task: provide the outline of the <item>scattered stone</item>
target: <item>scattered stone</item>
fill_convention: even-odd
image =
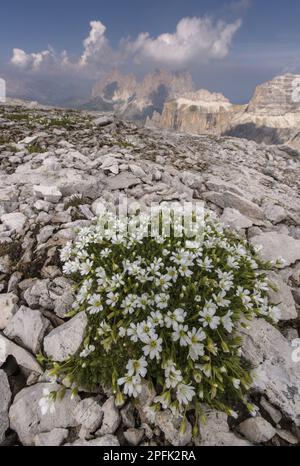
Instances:
[[[92,433],[96,431],[100,427],[104,414],[102,409],[100,405],[92,398],[86,398],[79,403],[76,408],[74,414],[76,420],[78,424],[85,428],[88,433]]]
[[[61,191],[55,186],[50,186],[38,185],[40,186],[34,185],[33,188],[34,195],[45,200],[47,202],[53,203],[57,203],[61,200],[62,195]]]
[[[94,123],[96,126],[103,127],[110,125],[114,122],[114,121],[113,117],[103,116],[100,117],[94,120]]]
[[[129,428],[128,430],[124,431],[124,436],[127,441],[130,445],[136,446],[140,444],[144,436],[144,429]]]
[[[268,275],[271,286],[268,293],[271,304],[278,305],[281,311],[281,320],[285,321],[290,320],[296,319],[298,315],[295,305],[295,302],[290,287],[288,287],[280,277],[279,275],[273,272]],[[276,290],[272,289],[274,286]]]
[[[59,446],[63,444],[63,443],[67,438],[69,433],[68,429],[60,428],[56,428],[49,432],[37,434],[34,438],[34,442],[35,446]]]
[[[205,423],[199,421],[200,443],[201,446],[250,446],[251,444],[245,440],[240,438],[230,431],[227,419],[228,418],[226,414],[209,408],[205,408],[204,411],[206,419]]]
[[[16,233],[20,234],[24,232],[24,227],[26,223],[27,219],[27,217],[22,213],[18,212],[15,212],[11,213],[5,214],[0,217],[1,221],[9,230],[13,230],[17,232]]]
[[[107,182],[109,187],[112,191],[126,189],[137,185],[141,183],[141,180],[132,174],[130,173],[123,172],[116,176],[107,178]]]
[[[66,444],[66,446],[79,446],[100,447],[115,447],[120,446],[119,442],[116,436],[112,435],[103,435],[105,436],[96,439],[87,441],[88,440],[78,440],[70,444]]]
[[[42,315],[40,311],[30,309],[22,305],[20,308],[12,318],[8,324],[4,332],[5,336],[14,341],[35,354],[40,351],[42,341],[46,332],[50,326],[50,322]]]
[[[185,433],[180,432],[180,428],[182,423],[182,416],[175,417],[170,410],[165,410],[157,413],[155,417],[155,422],[164,434],[167,441],[171,443],[171,445],[180,447],[187,445],[191,441],[192,437],[192,429],[191,425],[187,420],[186,425],[186,429]]]
[[[18,302],[18,296],[13,293],[3,293],[5,294],[0,294],[0,330],[1,330],[5,329],[13,315],[15,314],[18,308],[17,304]]]
[[[109,434],[114,434],[117,429],[120,423],[121,419],[120,414],[118,410],[115,405],[115,400],[112,395],[102,406],[103,418],[101,429],[96,432],[96,436],[99,437]]]
[[[61,387],[57,384],[45,383],[39,383],[22,390],[17,394],[9,410],[10,424],[11,429],[16,431],[23,445],[33,445],[35,440],[35,436],[42,433],[49,432],[57,428],[62,428],[75,427],[77,422],[73,414],[79,399],[71,396],[71,390],[67,390],[62,400],[58,400],[54,404],[55,409],[52,413],[50,407],[46,414],[42,414],[41,398],[47,405],[49,392],[56,391]]]
[[[296,240],[288,235],[283,234],[279,234],[275,232],[271,232],[267,233],[264,233],[251,239],[251,243],[257,246],[262,246],[261,257],[266,261],[275,261],[281,258],[285,260],[285,267],[295,263],[296,261],[300,260],[300,240]]]
[[[211,202],[224,209],[227,208],[231,208],[237,210],[242,214],[248,217],[261,220],[264,219],[264,214],[261,208],[252,202],[233,193],[228,191],[224,192],[225,193],[209,192],[203,194],[204,199]]]
[[[265,394],[270,402],[281,410],[285,415],[299,426],[300,424],[300,398],[299,394],[300,380],[300,365],[293,362],[292,357],[292,353],[293,349],[291,345],[277,329],[262,319],[257,319],[249,323],[248,329],[240,330],[244,340],[243,345],[243,354],[245,358],[255,366],[255,375],[253,389],[258,392]]]
[[[287,214],[284,208],[280,206],[271,204],[267,204],[264,208],[264,212],[267,219],[276,225],[276,224],[280,223],[286,219],[287,218]]]
[[[41,374],[43,372],[40,366],[37,362],[34,356],[30,354],[30,353],[13,342],[9,340],[0,334],[0,365],[2,365],[6,360],[8,356],[12,356],[17,360],[18,365],[30,371],[36,372]]]
[[[120,411],[121,416],[123,425],[128,428],[134,428],[135,425],[134,408],[131,402],[130,402],[126,404]]]
[[[299,440],[291,433],[285,430],[279,429],[277,429],[276,432],[278,436],[286,442],[292,445],[299,445]]]
[[[0,446],[5,438],[5,433],[9,426],[9,420],[8,411],[11,399],[11,392],[9,384],[8,379],[5,372],[0,369]]]
[[[87,324],[87,318],[85,312],[81,312],[74,317],[69,321],[53,330],[44,338],[44,348],[46,355],[56,361],[60,362],[64,361],[77,352],[82,342]]]
[[[223,214],[221,218],[221,222],[233,229],[240,231],[240,230],[249,228],[253,225],[253,221],[249,219],[249,218],[242,214],[237,210],[229,208],[225,208]]]
[[[264,410],[268,413],[270,417],[276,425],[280,423],[282,419],[282,415],[281,412],[272,406],[265,397],[262,397],[260,401],[260,403]]]
[[[276,431],[271,424],[261,417],[257,417],[248,419],[240,424],[237,429],[244,437],[254,444],[258,444],[265,443],[269,441],[276,435]]]

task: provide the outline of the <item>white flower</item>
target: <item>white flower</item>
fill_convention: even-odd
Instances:
[[[176,282],[178,277],[178,273],[176,268],[174,267],[167,267],[167,273],[166,277],[170,277],[170,279],[174,282]]]
[[[240,387],[241,381],[238,379],[233,378],[232,381],[232,383],[235,389],[236,387],[237,391]]]
[[[173,285],[169,282],[171,281],[171,277],[170,276],[166,274],[167,275],[162,275],[158,276],[155,280],[155,285],[160,288],[164,291],[166,291]]]
[[[225,299],[226,295],[226,291],[222,291],[217,295],[213,294],[213,298],[216,303],[218,307],[225,308],[229,306],[230,302],[229,300]]]
[[[102,336],[106,334],[111,332],[111,328],[109,324],[106,323],[108,322],[102,321],[99,326],[98,332],[99,336]]]
[[[194,361],[196,361],[199,357],[204,355],[204,346],[201,342],[205,340],[206,336],[204,332],[200,329],[193,328],[192,331],[188,332],[189,355],[189,357]]]
[[[163,409],[166,410],[169,406],[171,402],[171,396],[169,391],[166,391],[161,395],[154,398],[154,402],[156,403],[160,403],[161,404]]]
[[[279,308],[275,306],[271,306],[269,309],[269,315],[271,319],[272,319],[274,323],[278,323],[280,321],[282,313],[281,312],[280,308]]]
[[[154,327],[158,326],[163,327],[164,323],[164,321],[162,313],[159,311],[155,311],[157,312],[152,311],[148,319]]]
[[[183,309],[177,308],[174,312],[168,311],[166,316],[165,317],[165,324],[167,328],[171,328],[172,327],[174,331],[175,330],[177,329],[179,324],[184,322],[185,318],[187,314]]]
[[[146,357],[148,354],[151,360],[155,359],[153,358],[160,359],[160,354],[162,350],[162,338],[158,338],[158,335],[154,335],[153,337],[148,336],[148,341],[146,345],[143,347],[143,351]]]
[[[190,385],[188,385],[181,383],[177,386],[176,392],[176,396],[178,401],[181,405],[188,405],[192,400],[195,395],[195,389]]]
[[[137,305],[138,299],[137,295],[132,294],[128,294],[124,299],[121,304],[121,308],[124,309],[124,313],[127,314],[133,314]]]
[[[246,289],[243,289],[240,285],[237,289],[236,294],[242,301],[243,304],[246,308],[251,309],[253,306],[252,301],[251,303],[250,291]]]
[[[172,340],[175,342],[179,340],[180,346],[187,346],[189,341],[189,338],[187,334],[188,330],[188,326],[187,325],[183,326],[181,323],[173,333],[172,336]]]
[[[169,295],[167,294],[161,293],[163,294],[157,294],[155,297],[155,301],[157,308],[162,309],[164,309],[168,307]]]
[[[117,305],[119,298],[119,294],[115,292],[109,292],[107,296],[106,304],[112,307],[115,307]]]
[[[156,334],[155,333],[155,328],[152,323],[153,322],[148,321],[144,321],[138,324],[137,325],[137,334],[139,339],[144,343],[148,343],[149,339],[149,338],[153,338]]]
[[[101,302],[101,296],[96,294],[94,294],[89,298],[88,303],[90,305],[88,308],[88,312],[93,315],[94,314],[96,314],[102,311],[103,311],[103,306]]]
[[[213,267],[212,261],[207,255],[204,260],[198,259],[197,258],[197,263],[199,267],[207,271],[210,271]]]
[[[39,400],[39,404],[38,402],[41,412],[41,413],[43,416],[47,414],[48,412],[52,415],[55,411],[55,403],[53,399],[51,399],[50,393],[51,393],[49,389],[48,388],[44,388],[43,391],[43,397]]]
[[[212,330],[216,330],[220,323],[220,317],[216,316],[216,312],[217,308],[215,304],[210,301],[205,304],[203,311],[199,312],[200,317],[199,321],[202,322],[204,327],[205,327],[209,326]]]
[[[138,308],[144,309],[145,310],[148,306],[152,305],[152,298],[151,300],[149,294],[145,293],[144,293],[140,296],[142,297],[138,297],[135,302],[135,306]]]
[[[130,323],[130,325],[128,329],[127,330],[127,335],[130,337],[131,341],[135,342],[135,344],[138,340],[138,338],[137,325],[133,323]]]
[[[176,387],[183,379],[182,375],[180,370],[172,369],[174,370],[166,371],[165,370],[166,377],[165,381],[167,389],[172,388],[176,388]]]
[[[230,268],[235,269],[239,269],[240,266],[239,265],[238,261],[235,257],[231,256],[230,255],[227,259],[227,264]]]
[[[223,327],[229,332],[227,333],[232,333],[233,327],[234,329],[234,324],[232,320],[231,319],[232,314],[233,316],[233,312],[229,310],[225,316],[221,318],[221,320]]]
[[[79,356],[82,358],[84,358],[88,357],[91,353],[95,351],[95,349],[96,349],[94,345],[90,345],[86,347],[85,347],[81,352]]]
[[[147,374],[147,363],[146,358],[142,357],[138,360],[129,360],[127,365],[126,368],[128,372],[127,372],[129,376],[136,375],[143,377]]]
[[[89,274],[92,269],[93,265],[93,261],[92,261],[89,259],[86,260],[86,261],[80,264],[79,270],[81,275],[84,276]]]
[[[124,385],[123,391],[126,396],[127,394],[130,398],[132,396],[135,398],[141,393],[142,389],[141,381],[141,377],[137,375],[135,376],[131,375],[131,376],[127,374],[126,376],[118,379],[118,385]]]
[[[191,277],[193,274],[193,272],[189,269],[187,265],[183,264],[179,267],[178,271],[181,276],[186,277]]]

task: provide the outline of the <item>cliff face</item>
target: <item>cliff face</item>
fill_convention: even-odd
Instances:
[[[288,143],[296,148],[300,148],[300,92],[298,92],[300,80],[300,76],[294,75],[287,75],[278,77],[257,87],[253,97],[247,106],[232,105],[222,94],[211,93],[203,90],[192,93],[184,94],[179,98],[165,103],[161,116],[155,115],[153,119],[147,121],[147,126],[158,126],[162,128],[189,133],[203,134],[208,133],[222,135],[222,134],[250,139],[269,144],[279,144]]]
[[[125,118],[145,122],[147,117],[152,117],[154,112],[162,113],[164,105],[167,100],[176,98],[184,94],[193,90],[193,84],[191,76],[186,73],[173,73],[161,70],[147,75],[142,81],[138,82],[133,75],[127,76],[122,74],[118,71],[114,71],[105,76],[93,89],[90,105],[99,110],[106,110],[102,107],[107,105],[119,115]]]

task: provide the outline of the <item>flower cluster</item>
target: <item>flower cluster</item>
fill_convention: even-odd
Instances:
[[[201,415],[202,402],[234,416],[231,406],[237,401],[243,401],[252,411],[252,406],[248,404],[246,395],[252,382],[249,371],[242,359],[241,349],[242,343],[238,329],[257,316],[275,321],[279,318],[279,309],[268,304],[266,271],[271,265],[261,262],[255,249],[236,235],[224,229],[211,214],[206,213],[203,220],[194,219],[202,233],[201,240],[187,237],[183,228],[181,236],[175,235],[172,225],[169,236],[151,235],[150,219],[146,216],[140,216],[139,228],[130,233],[119,219],[110,233],[112,218],[100,219],[97,225],[81,230],[75,243],[66,245],[61,255],[64,265],[64,272],[71,275],[77,286],[77,295],[71,315],[84,311],[88,317],[88,326],[83,344],[78,353],[60,366],[55,363],[52,372],[69,379],[72,384],[93,388],[104,385],[112,388],[119,403],[123,402],[125,396],[136,398],[141,392],[143,384],[147,382],[154,384],[158,395],[154,401],[154,409],[170,409],[175,413],[184,414],[187,410],[194,409],[197,416]]]

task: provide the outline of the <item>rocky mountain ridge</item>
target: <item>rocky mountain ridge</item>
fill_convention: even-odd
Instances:
[[[247,105],[233,105],[224,97],[218,97],[225,105],[216,105],[215,94],[211,94],[205,101],[199,101],[199,91],[195,93],[190,93],[188,99],[182,98],[173,99],[165,103],[161,116],[157,114],[147,120],[147,127],[158,127],[195,134],[208,133],[241,137],[269,144],[281,144],[285,143],[297,149],[299,148],[300,109],[299,88],[300,76],[290,74],[277,77],[272,80],[257,87],[253,97]],[[200,94],[204,94],[208,91],[200,91]]]
[[[296,354],[300,327],[300,158],[284,146],[265,146],[246,140],[215,135],[192,135],[138,127],[133,123],[120,120],[112,114],[100,114],[9,105],[0,107],[0,409],[0,445],[76,445],[97,446],[140,445],[220,445],[295,445],[300,443],[300,363]],[[227,225],[253,244],[262,246],[262,256],[267,260],[284,259],[284,266],[269,278],[277,285],[270,293],[270,301],[281,306],[282,316],[277,328],[257,318],[243,331],[243,356],[256,368],[257,376],[249,395],[257,410],[257,417],[251,418],[240,408],[237,419],[230,419],[223,413],[204,407],[208,423],[199,425],[199,435],[192,439],[190,420],[185,433],[180,432],[181,420],[167,410],[149,419],[149,408],[156,394],[145,385],[136,405],[128,402],[122,407],[116,407],[113,394],[102,388],[96,393],[80,392],[74,397],[66,380],[54,382],[36,359],[36,352],[47,351],[60,360],[78,350],[84,331],[84,320],[80,315],[70,319],[66,316],[74,300],[72,282],[64,276],[59,256],[60,248],[76,237],[78,228],[90,225],[103,207],[103,201],[113,209],[126,195],[132,210],[138,205],[145,211],[154,203],[173,201],[201,201]],[[55,403],[55,412],[49,411],[45,396],[63,384],[66,390],[63,400]],[[216,95],[216,106],[227,108],[228,103]],[[202,106],[210,96],[201,93],[197,96]]]

